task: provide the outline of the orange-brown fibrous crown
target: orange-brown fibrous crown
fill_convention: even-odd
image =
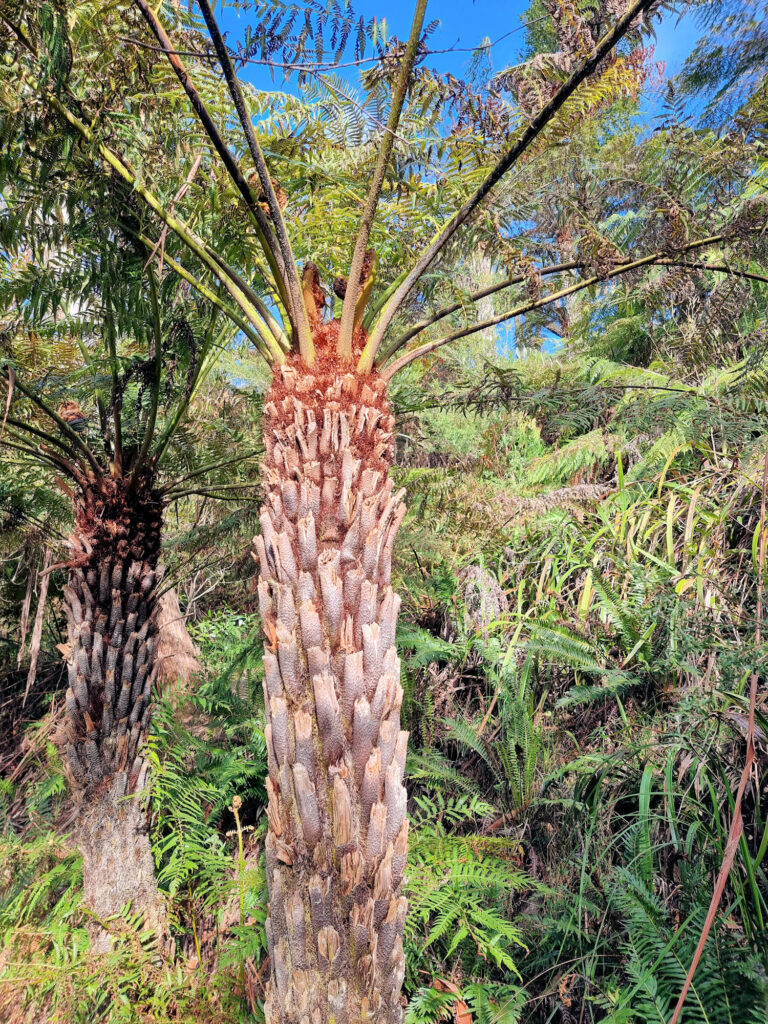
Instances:
[[[376,371],[362,372],[357,370],[357,362],[367,340],[367,333],[360,327],[354,333],[352,359],[346,359],[336,352],[340,321],[335,319],[314,324],[315,361],[310,367],[298,353],[291,354],[284,365],[275,368],[272,383],[265,401],[266,429],[292,431],[297,413],[297,402],[302,406],[302,416],[309,412],[320,431],[328,413],[335,422],[334,414],[342,414],[351,423],[364,414],[375,427],[360,431],[352,430],[352,445],[355,457],[361,459],[364,465],[387,472],[392,456],[392,441],[382,444],[384,438],[390,439],[394,424],[386,392],[386,383]]]

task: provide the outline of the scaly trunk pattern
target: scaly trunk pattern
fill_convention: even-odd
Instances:
[[[390,586],[392,547],[406,510],[389,477],[394,425],[383,381],[374,374],[358,375],[333,355],[334,339],[316,338],[317,362],[311,369],[296,357],[276,370],[265,407],[265,503],[261,515],[262,534],[254,539],[260,565],[259,600],[266,641],[264,657],[267,749],[269,758],[267,864],[269,915],[266,926],[271,962],[265,1009],[268,1024],[354,1024],[360,1020],[388,1024],[402,1020],[400,996],[404,972],[403,931],[407,902],[400,892],[407,849],[406,793],[403,784],[408,733],[400,730],[400,663],[393,643],[400,601]]]
[[[157,493],[144,481],[130,494],[125,480],[106,477],[95,480],[84,494],[75,499],[76,529],[69,541],[71,553],[68,584],[62,590],[68,626],[66,717],[57,738],[80,811],[78,817],[79,839],[84,855],[84,880],[86,903],[101,916],[119,912],[125,902],[146,911],[149,919],[158,919],[160,904],[152,876],[149,840],[139,820],[138,801],[121,802],[123,797],[141,788],[142,760],[138,752],[150,719],[152,691],[156,676],[158,565],[162,508]]]

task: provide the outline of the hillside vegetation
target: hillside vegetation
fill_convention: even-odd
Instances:
[[[766,502],[768,487],[768,234],[766,20],[761,4],[694,4],[700,41],[677,80],[663,86],[647,66],[633,88],[599,81],[575,123],[558,122],[459,245],[456,274],[440,261],[398,322],[401,329],[424,320],[419,345],[471,327],[455,346],[436,345],[391,380],[394,491],[404,488],[408,510],[396,542],[391,584],[403,600],[395,643],[402,662],[402,726],[409,738],[404,1005],[405,1024],[669,1024],[692,963],[698,963],[679,1021],[685,1024],[763,1024],[768,1018],[768,711],[766,703]],[[3,172],[0,447],[0,1020],[13,1024],[262,1021],[269,971],[267,845],[270,773],[264,692],[263,597],[251,538],[260,533],[269,377],[251,337],[162,269],[148,290],[141,284],[147,252],[111,231],[120,185],[96,202],[87,190],[92,166],[69,136],[56,154],[42,113],[14,108],[6,75],[2,129],[17,139],[21,120],[32,152],[8,146]],[[30,442],[21,428],[43,424],[42,397],[92,446],[105,428],[101,398],[119,377],[125,451],[140,465],[155,356],[162,362],[152,422],[164,497],[162,560],[185,627],[158,633],[167,657],[182,644],[189,670],[158,685],[144,743],[146,832],[168,925],[162,939],[133,906],[100,920],[85,898],[72,768],[61,739],[68,720],[67,538],[73,530],[72,492],[47,433]],[[484,165],[459,150],[498,145],[511,115],[554,71],[537,57],[565,44],[557,12],[576,10],[593,27],[612,5],[535,2],[530,6],[525,68],[460,105],[457,80],[420,70],[422,93],[410,97],[386,218],[398,224],[418,192],[423,226],[437,224]],[[327,144],[328,206],[309,204],[316,170],[297,142],[274,147],[283,188],[302,205],[309,259],[353,236],[338,206],[364,161],[353,144],[355,105],[336,97],[336,141],[316,109],[333,101],[322,79],[310,77],[298,96],[282,92],[275,125],[301,104],[310,146]],[[206,212],[188,208],[201,234],[220,229],[221,252],[248,263],[254,240],[243,241],[212,198]],[[422,244],[385,234],[376,239],[382,274]],[[136,91],[173,108],[170,81],[136,65]],[[441,156],[447,184],[428,179],[424,138],[453,131]],[[515,278],[478,304],[471,297],[495,275]],[[126,239],[148,232],[129,195]],[[478,325],[520,305],[513,329]],[[661,110],[650,125],[638,113],[643,89]],[[69,174],[68,215],[56,217],[60,181]],[[134,327],[123,301],[130,295],[150,326]],[[80,3],[76,30],[88,39],[88,13]],[[578,271],[559,271],[551,283],[543,270],[571,261]],[[105,953],[94,945],[95,927],[112,937]],[[113,296],[93,282],[113,270]],[[653,251],[653,265],[619,270]],[[537,300],[559,289],[570,292],[543,307]],[[53,23],[68,5],[43,4]],[[481,49],[469,84],[485,73]],[[213,176],[189,200],[202,204]]]

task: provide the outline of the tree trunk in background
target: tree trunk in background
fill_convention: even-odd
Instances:
[[[161,594],[157,616],[158,644],[157,652],[158,672],[157,686],[160,690],[178,683],[180,690],[184,691],[194,678],[203,671],[197,652],[186,628],[184,616],[180,608],[176,589],[172,588]]]
[[[118,913],[126,904],[130,904],[131,912],[143,912],[143,929],[152,930],[161,940],[165,931],[165,907],[156,884],[145,803],[146,762],[143,763],[132,795],[121,798],[122,786],[116,779],[108,790],[97,791],[82,803],[76,829],[76,836],[83,860],[84,904],[96,917],[90,928],[92,952],[107,953],[111,946],[110,929],[102,927],[99,922]]]
[[[43,572],[38,578],[40,584],[37,609],[32,634],[30,646],[30,662],[24,695],[21,708],[25,707],[31,689],[35,682],[41,645],[50,576],[47,571],[51,565],[53,553],[52,548],[46,547],[43,560]]]
[[[390,586],[392,549],[405,509],[389,478],[394,426],[383,383],[376,375],[358,375],[320,349],[317,364],[310,370],[299,360],[277,369],[265,407],[265,503],[261,516],[262,534],[255,539],[261,569],[259,600],[266,641],[265,658],[266,737],[269,763],[267,862],[269,913],[266,926],[272,966],[265,1005],[267,1024],[352,1024],[359,1021],[400,1022],[402,1015],[400,996],[404,970],[402,935],[407,903],[400,891],[407,850],[406,792],[402,784],[408,734],[400,730],[400,663],[393,643],[400,601]]]
[[[145,911],[150,928],[160,922],[161,904],[152,872],[152,857],[139,795],[145,774],[139,749],[150,720],[152,691],[157,673],[157,587],[162,572],[158,568],[162,505],[151,486],[141,482],[130,495],[123,479],[101,478],[76,503],[76,532],[69,540],[71,555],[68,583],[62,591],[68,626],[66,717],[57,738],[79,808],[76,837],[82,848],[86,904],[101,918],[117,913],[129,901],[133,911]],[[93,938],[98,949],[107,946],[106,936],[96,928]]]

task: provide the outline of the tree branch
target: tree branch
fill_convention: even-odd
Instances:
[[[273,358],[263,338],[252,325],[229,306],[210,288],[196,277],[178,261],[163,252],[163,261],[183,280],[190,284],[203,297],[228,317],[246,336],[253,344],[258,353],[263,357],[268,364],[272,364]],[[151,239],[124,222],[120,222],[122,228],[150,249],[156,248],[160,243],[153,243]]]
[[[272,358],[262,339],[250,323],[249,323],[223,301],[213,290],[209,288],[182,265],[166,253],[163,256],[164,261],[179,277],[187,282],[203,297],[230,319],[245,335],[268,364],[272,363]],[[143,235],[139,235],[142,241],[151,246],[151,240]]]
[[[196,393],[198,387],[209,371],[210,367],[206,365],[206,359],[210,349],[218,347],[231,328],[225,327],[220,331],[215,340],[211,340],[215,323],[215,306],[208,332],[208,338],[202,352],[201,358],[191,386],[185,389],[181,399],[172,416],[167,422],[152,456],[155,465],[158,465],[161,458],[173,437]]]
[[[84,490],[88,485],[88,481],[74,466],[43,445],[36,449],[20,442],[23,440],[16,435],[9,432],[9,436],[14,437],[14,441],[4,439],[3,445],[12,449],[20,451],[36,461],[48,463],[55,468],[66,473]]]
[[[89,448],[67,422],[31,391],[16,378],[16,387],[51,419],[55,422],[63,432],[83,454],[97,476],[102,476],[102,468]]]
[[[184,482],[212,471],[221,468],[243,461],[260,456],[264,453],[256,450],[248,454],[240,455],[233,458],[199,467],[187,474],[164,486],[162,490],[162,494],[167,494]]]
[[[59,439],[32,425],[8,416],[5,421],[9,426],[33,435],[49,444],[53,444],[64,452],[71,458],[78,461],[78,455],[70,448]]]
[[[175,195],[169,206],[169,213],[175,213],[175,204],[184,197],[193,182],[202,160],[202,153],[197,153],[184,182],[178,190]],[[157,243],[153,247],[147,260],[144,269],[148,268],[151,261],[159,250],[160,255],[158,270],[158,275],[162,280],[163,260],[168,229],[167,224],[163,229]]]
[[[727,274],[730,276],[739,277],[764,283],[768,283],[768,276],[759,274],[730,267],[726,264],[713,264],[683,261],[679,261],[672,259],[663,259],[658,261],[660,265],[702,270],[707,271]]]
[[[655,0],[634,0],[623,14],[597,44],[589,56],[533,119],[470,198],[437,234],[421,254],[413,268],[408,272],[395,290],[380,315],[362,354],[358,367],[361,371],[370,371],[385,333],[401,305],[415,284],[462,225],[466,222],[489,193],[518,160],[584,80],[593,73],[601,61],[627,33],[636,17],[652,5]]]
[[[448,316],[458,311],[464,307],[467,301],[472,302],[479,301],[511,286],[526,281],[525,275],[514,275],[502,281],[470,294],[467,299],[442,308],[430,316],[420,321],[393,342],[381,356],[382,363],[419,333]],[[538,272],[541,277],[548,276],[558,273],[583,268],[583,262],[569,262],[543,268]]]
[[[190,495],[198,495],[215,499],[221,500],[244,501],[249,502],[255,500],[253,495],[244,495],[240,496],[220,493],[224,490],[234,489],[238,488],[243,489],[247,486],[246,485],[224,485],[219,487],[213,486],[209,489],[203,488],[193,488],[177,492],[173,492],[168,495],[168,501],[174,501]]]
[[[243,280],[239,273],[232,268],[206,243],[205,249],[211,259],[220,267],[221,271],[243,294],[258,312],[268,330],[285,352],[291,352],[291,343],[281,325],[276,320],[251,286]],[[281,301],[278,295],[276,301]]]
[[[382,374],[384,380],[390,380],[395,374],[415,360],[445,345],[539,308],[598,283],[620,276],[632,270],[654,264],[663,264],[668,257],[665,253],[657,252],[631,262],[619,265],[609,274],[602,276],[592,276],[549,295],[528,302],[502,314],[459,330],[443,338],[428,343],[407,353],[390,365]],[[721,242],[723,237],[719,235],[699,240],[684,247],[681,253]],[[728,272],[728,268],[723,266],[721,271]],[[394,348],[388,355],[394,354]]]
[[[97,139],[92,130],[68,110],[54,94],[46,91],[44,95],[47,102],[88,142],[95,145],[103,161],[117,172],[120,177],[130,185],[132,189],[206,266],[213,273],[220,278],[233,299],[253,324],[263,333],[264,339],[275,361],[282,364],[285,360],[285,356],[277,341],[250,300],[233,279],[234,271],[225,272],[223,261],[212,257],[205,243],[185,224],[166,210],[162,204],[139,180],[129,164]]]

